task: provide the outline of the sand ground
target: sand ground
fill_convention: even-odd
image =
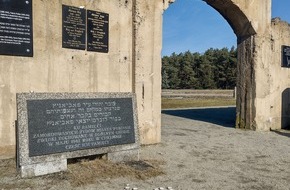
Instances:
[[[40,177],[32,179],[20,179],[17,173],[6,169],[9,164],[4,164],[12,161],[1,161],[0,168],[1,172],[0,189],[80,189],[109,190],[123,190],[127,183],[131,188],[135,187],[139,190],[148,190],[162,187],[166,188],[171,187],[175,190],[199,190],[204,189],[208,190],[217,189],[225,190],[236,189],[272,190],[273,189],[282,190],[290,189],[290,132],[286,131],[266,132],[258,132],[241,130],[233,128],[235,116],[235,107],[224,107],[222,108],[207,108],[176,110],[164,110],[162,116],[162,143],[157,145],[145,146],[141,148],[140,157],[143,160],[154,160],[155,163],[159,163],[158,167],[162,170],[161,175],[149,178],[135,178],[127,175],[115,176],[99,179],[97,175],[94,182],[80,186],[73,186],[71,181],[63,174],[55,175],[52,177]]]

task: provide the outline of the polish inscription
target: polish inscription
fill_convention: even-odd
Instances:
[[[0,54],[4,55],[25,56],[33,56],[33,44],[32,21],[32,0],[0,0]]]
[[[104,53],[108,53],[109,49],[109,14],[90,10],[87,10],[87,23],[88,27],[87,32],[87,50],[90,51],[100,52]]]
[[[69,48],[76,49],[85,50],[86,46],[86,10],[77,7],[62,5],[62,47],[65,48]]]
[[[28,120],[29,146],[29,157],[63,152],[104,147],[116,145],[135,143],[134,121],[133,114],[133,107],[132,98],[98,98],[94,99],[74,99],[52,100],[27,100]]]

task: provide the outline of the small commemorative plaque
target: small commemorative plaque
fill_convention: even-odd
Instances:
[[[282,67],[290,67],[290,46],[282,46]]]
[[[19,56],[23,56],[32,57],[33,55],[33,35],[32,28],[33,30],[32,23],[32,0],[0,0],[0,54],[5,55]]]
[[[109,14],[90,10],[87,10],[87,51],[92,51],[104,53],[108,53],[109,49]]]
[[[86,11],[87,10],[76,7],[64,5],[62,5],[62,46],[63,48],[67,48],[85,50],[86,46]]]

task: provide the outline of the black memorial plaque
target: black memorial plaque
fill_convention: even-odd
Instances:
[[[133,110],[133,102],[132,98],[95,98],[93,99],[63,99],[31,100],[27,100],[28,125],[29,145],[29,155],[30,157],[57,153],[96,148],[135,143],[134,121]]]
[[[33,56],[33,35],[32,28],[33,30],[32,23],[32,0],[0,0],[0,54],[4,55],[23,56]]]
[[[86,10],[81,8],[63,5],[62,6],[62,47],[65,48],[69,48],[76,49],[85,50],[86,46],[85,44],[86,42]]]
[[[90,51],[100,52],[104,53],[108,53],[109,49],[109,14],[90,10],[87,10],[87,50]]]
[[[282,46],[282,67],[290,67],[290,46]]]

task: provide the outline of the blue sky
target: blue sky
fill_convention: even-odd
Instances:
[[[198,52],[202,53],[206,50],[212,47],[215,48],[219,48],[236,46],[236,37],[232,29],[226,21],[218,12],[201,0],[177,0],[163,13],[163,45],[162,56],[167,55],[171,55],[173,52],[178,53],[184,52],[188,50],[192,52]],[[290,22],[290,0],[272,0],[272,17],[279,17],[283,20]]]

